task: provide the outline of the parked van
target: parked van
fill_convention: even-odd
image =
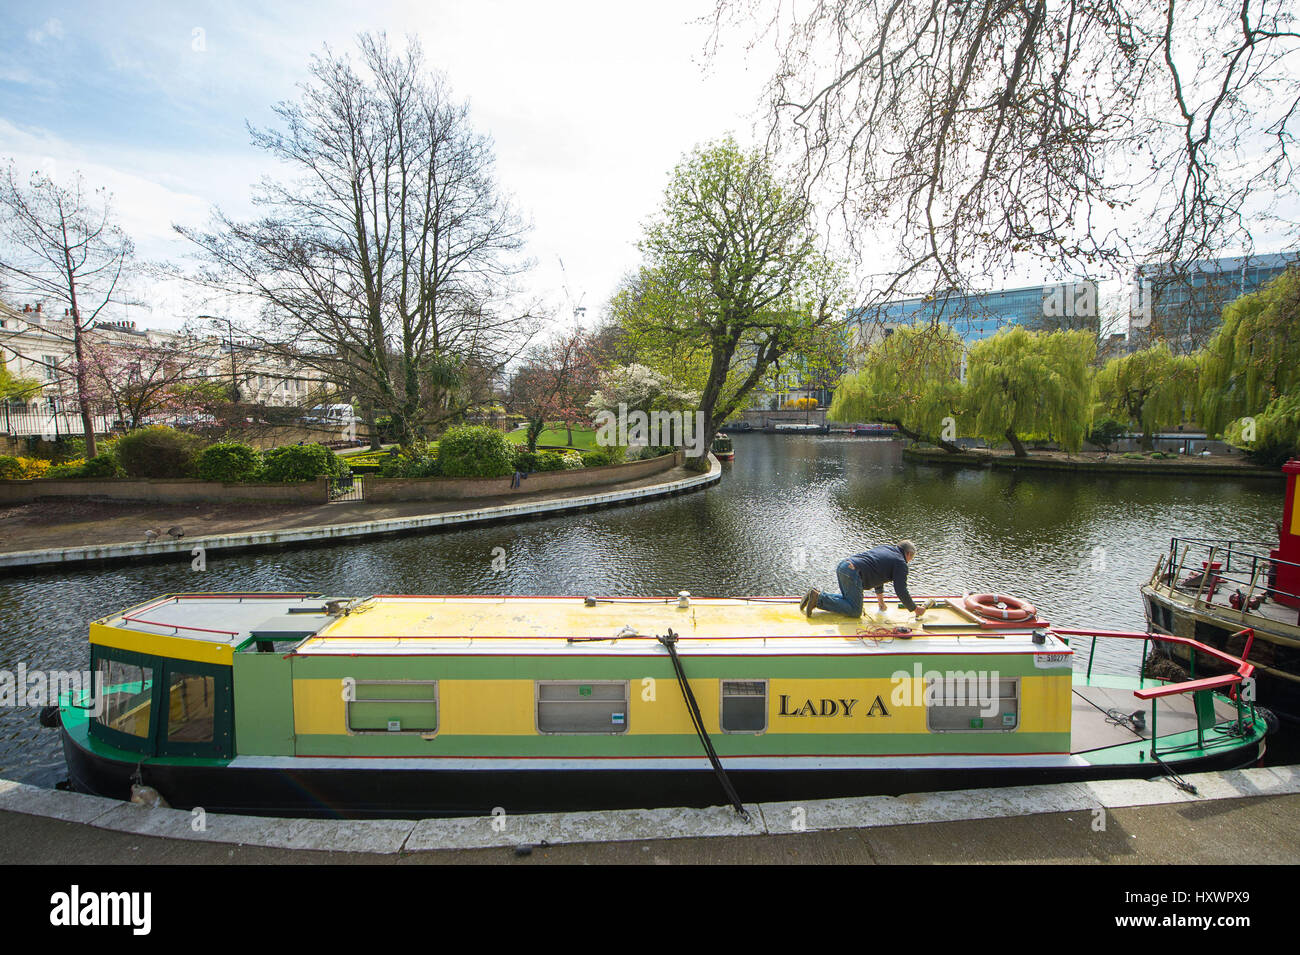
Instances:
[[[356,416],[353,406],[349,404],[336,404],[318,405],[309,410],[304,419],[305,424],[335,426],[341,427],[349,423],[358,423],[362,420]]]

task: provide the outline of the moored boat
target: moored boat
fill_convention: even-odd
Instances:
[[[724,433],[719,433],[715,437],[711,447],[711,451],[716,458],[721,461],[727,461],[734,460],[735,454],[733,442],[730,436]]]
[[[1146,640],[1150,635],[1054,630],[1034,610],[1020,620],[995,619],[996,606],[941,597],[922,621],[897,607],[859,619],[819,613],[807,620],[791,598],[621,598],[377,596],[354,600],[305,594],[186,594],[164,597],[90,624],[91,666],[103,687],[60,702],[59,718],[72,789],[127,799],[133,781],[154,787],[175,807],[279,815],[396,816],[717,804],[732,790],[747,802],[1129,776],[1249,765],[1261,755],[1269,721],[1250,702],[1252,665],[1184,638],[1164,637],[1230,667],[1226,675],[1180,683],[1074,671],[1072,638]]]
[[[1292,460],[1281,468],[1287,479],[1282,517],[1276,547],[1271,542],[1173,537],[1167,552],[1160,557],[1150,579],[1140,587],[1150,632],[1188,637],[1247,659],[1256,667],[1259,701],[1289,722],[1300,721],[1300,473],[1300,461]],[[1189,663],[1179,644],[1160,643],[1158,652],[1184,668]],[[1223,667],[1208,661],[1211,672],[1221,671]]]

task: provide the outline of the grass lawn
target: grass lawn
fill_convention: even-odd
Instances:
[[[573,447],[580,450],[593,450],[597,447],[595,439],[596,433],[594,429],[575,427],[573,431]],[[542,431],[537,441],[538,445],[567,446],[568,434],[567,429],[562,428],[556,429],[549,428]],[[513,443],[521,445],[527,445],[527,433],[526,428],[521,428],[506,434],[507,439]]]

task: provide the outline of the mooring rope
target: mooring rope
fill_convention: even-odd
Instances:
[[[696,701],[675,648],[679,636],[670,628],[665,636],[657,636],[658,641],[668,650],[694,726],[722,788],[737,814],[746,822],[750,822],[750,817],[741,800],[720,762],[704,724]]]

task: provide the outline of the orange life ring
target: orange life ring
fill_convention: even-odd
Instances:
[[[1037,612],[1033,605],[1021,599],[1001,594],[967,594],[964,599],[964,606],[968,611],[988,619],[1011,621],[1021,621],[1035,619]]]

